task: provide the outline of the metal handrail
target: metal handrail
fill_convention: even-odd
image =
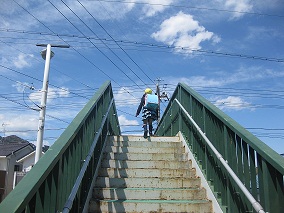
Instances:
[[[265,213],[265,212],[262,207],[255,199],[247,189],[245,186],[238,177],[233,171],[227,163],[227,162],[223,157],[217,150],[211,142],[201,130],[201,129],[192,118],[192,117],[185,109],[177,99],[174,99],[177,103],[179,106],[187,116],[194,126],[201,135],[208,145],[212,150],[218,159],[226,169],[236,183],[240,188],[244,194],[248,199],[252,205],[255,210],[260,213]]]
[[[245,195],[234,179],[230,175],[227,170],[217,157],[185,113],[179,106],[175,100],[176,98],[184,108],[192,117],[201,130],[224,158],[226,162],[251,194],[266,212],[280,213],[284,212],[284,204],[283,199],[284,193],[284,184],[283,180],[284,174],[284,158],[262,141],[210,102],[187,85],[182,83],[179,83],[172,95],[169,103],[164,112],[155,134],[159,136],[174,136],[180,132],[184,137],[188,146],[205,178],[220,206],[224,212],[256,212],[250,201]]]
[[[89,152],[84,161],[84,163],[82,167],[70,194],[65,204],[64,205],[62,213],[68,213],[71,209],[75,198],[79,188],[82,182],[82,180],[86,171],[90,161],[95,148],[99,138],[100,137],[105,123],[107,119],[107,114],[109,114],[111,108],[114,101],[114,99],[112,99],[109,104],[108,110],[107,110],[106,114],[103,119],[101,123],[101,126],[97,132],[93,142],[89,150]]]
[[[95,169],[99,165],[101,153],[105,144],[106,139],[108,135],[118,135],[121,133],[112,91],[111,84],[108,80],[100,88],[76,116],[71,123],[39,161],[17,185],[13,191],[0,203],[0,212],[10,213],[35,212],[57,212],[63,210],[66,200],[70,201],[73,200],[72,213],[82,209],[81,204],[86,202],[89,198],[89,194],[85,194],[93,183],[92,178],[97,174]],[[90,157],[90,148],[94,145],[96,146],[85,172],[81,184],[78,189],[76,197],[68,200],[80,173],[83,165],[83,160],[88,160]]]

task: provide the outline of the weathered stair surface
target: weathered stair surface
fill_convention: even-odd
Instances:
[[[191,165],[191,161],[188,161],[181,143],[178,137],[153,137],[146,139],[136,136],[114,136],[109,139],[106,146],[100,169],[93,192],[93,196],[90,202],[89,212],[116,213],[129,212],[133,212],[153,213],[157,212],[194,213],[213,213],[212,202],[206,199],[206,190],[202,188],[200,178],[196,177],[195,170]]]

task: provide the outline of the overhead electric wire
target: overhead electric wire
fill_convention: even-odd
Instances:
[[[24,133],[29,132],[33,132],[38,131],[37,129],[35,130],[36,129],[30,130],[29,129],[23,130],[12,130],[14,129],[10,130],[6,130],[5,128],[5,131],[1,130],[0,129],[0,133],[5,133],[3,132],[7,133],[12,132]],[[45,131],[53,131],[60,130],[64,130],[67,128],[45,128]]]
[[[36,17],[25,8],[17,2],[18,1],[12,0],[20,7],[30,15],[41,24],[51,32],[54,33],[54,31],[53,31],[46,25],[42,22]],[[70,76],[64,73],[59,71],[60,70],[54,69],[58,72],[66,76],[79,83],[87,87],[89,87],[89,85],[84,84],[84,83],[77,80],[78,79],[73,78]],[[58,36],[56,36],[60,39],[65,43],[68,44],[66,41]]]
[[[99,38],[96,40],[101,40]],[[163,47],[168,48],[166,46]],[[119,42],[118,40],[117,42]],[[251,59],[253,59],[252,57]],[[256,59],[255,57],[254,59]],[[278,60],[277,62],[279,62]],[[235,57],[235,56],[234,55],[234,57]],[[236,57],[237,57],[237,56],[236,55]],[[258,58],[258,60],[259,60],[259,59]],[[281,62],[282,62],[282,61],[281,60]]]
[[[25,108],[31,109],[34,110],[36,110],[29,107],[24,104],[20,103],[17,101],[11,99],[0,94],[0,97],[7,100],[8,101],[15,103],[24,107]]]
[[[200,10],[214,11],[221,12],[236,13],[253,15],[262,16],[269,16],[273,17],[284,18],[284,16],[282,15],[272,14],[268,14],[252,12],[241,11],[233,10],[219,9],[215,8],[197,7],[185,5],[166,4],[158,3],[143,2],[133,1],[129,1],[123,0],[125,1],[111,0],[88,0],[91,1],[110,2],[114,3],[133,4],[149,5],[156,6],[172,7],[181,8],[193,9]]]
[[[29,109],[36,111],[38,111],[38,109],[35,109],[19,102],[17,100],[13,100],[5,96],[1,95],[0,96],[0,97],[17,104]],[[7,67],[3,65],[0,64],[0,67],[2,67],[9,70],[25,76],[41,82],[43,81],[38,79],[23,73]],[[51,118],[67,123],[69,122],[64,121],[59,118],[57,118],[53,116],[51,116],[47,114],[46,116],[53,117]],[[75,93],[73,93],[74,95],[85,98],[89,100],[90,99],[85,96],[79,95]],[[62,88],[56,86],[52,84],[49,84],[55,87],[60,89],[64,90],[66,89]],[[8,79],[10,80],[9,77]],[[71,91],[70,93],[72,93]]]
[[[110,13],[107,8],[106,8],[102,2],[100,2],[100,4],[104,9],[104,10],[108,15],[110,18],[115,19]],[[127,36],[126,38],[125,33],[121,28],[119,24],[116,24],[115,27],[118,28],[118,29],[123,37],[126,39],[127,39]],[[143,61],[143,63],[149,67],[149,70],[151,70],[151,67],[147,64],[145,60],[143,60],[144,59],[143,55],[139,54],[140,61],[142,59]],[[155,73],[154,71],[150,72],[156,77],[153,78],[156,79],[159,77],[155,76]],[[152,82],[153,82],[151,78],[145,73],[145,74],[149,80],[150,78]],[[132,50],[128,48],[127,50]],[[141,52],[141,50],[138,51]],[[114,38],[113,40],[115,40]]]
[[[180,49],[185,50],[189,50],[195,52],[204,54],[205,53],[210,54],[206,56],[212,55],[228,57],[239,58],[255,60],[260,60],[264,61],[273,62],[283,63],[284,59],[280,58],[273,58],[261,56],[251,55],[249,55],[237,53],[222,52],[210,50],[202,50],[192,49],[185,47],[181,47],[181,46],[176,48]],[[20,30],[10,29],[6,29],[0,28],[0,31],[10,32],[21,33],[35,34],[42,35],[47,35],[59,37],[70,37],[75,38],[73,37],[80,38],[90,40],[94,39],[99,40],[107,40],[109,39],[95,38],[94,38],[87,36],[70,35],[66,34],[49,33],[45,32],[36,32]],[[145,46],[153,48],[165,48],[174,50],[176,47],[167,45],[162,45],[146,43],[133,41],[128,41],[116,40],[117,42],[126,43],[132,43],[132,44]]]
[[[116,44],[127,56],[135,65],[139,68],[152,83],[154,83],[154,82],[144,71],[132,58],[119,44],[102,25],[98,21],[87,9],[79,0],[77,0],[79,3],[86,11],[95,21],[107,34]],[[135,74],[146,86],[147,84]]]
[[[85,38],[91,42],[96,48],[97,49],[104,55],[105,55],[100,49],[96,47],[97,46],[93,44],[94,43],[87,38],[89,37],[86,37],[83,32],[82,32],[67,18],[53,3],[48,0],[51,5],[63,16],[66,20],[80,32],[81,32],[82,35],[84,35],[84,39]],[[107,76],[114,82],[120,86],[122,86],[119,83],[112,78],[110,76],[97,66],[91,61],[78,51],[77,50],[73,48],[78,54],[79,54],[86,60],[94,66],[103,73]],[[125,90],[127,93],[131,95],[135,98],[129,91]],[[109,58],[110,61],[116,66],[117,66],[113,61]],[[134,81],[130,79],[132,81],[135,83]],[[126,74],[125,75],[129,78]],[[109,57],[107,56],[106,56],[107,58]]]
[[[246,129],[253,130],[259,130],[274,131],[284,131],[284,129],[282,128],[268,128],[254,127],[246,127]]]
[[[127,78],[135,83],[119,66],[111,59],[102,51],[89,39],[87,37],[84,33],[69,20],[54,4],[49,0],[48,1],[69,23],[84,36],[85,36],[87,40],[89,40],[92,45],[103,55],[119,70],[124,74]],[[83,24],[94,33],[94,34],[98,39],[98,36],[90,29],[88,25],[85,24],[85,23],[64,1],[61,1]],[[114,53],[113,50],[112,52]]]
[[[264,95],[262,96],[269,95],[275,95],[276,97],[279,96],[282,100],[282,98],[284,95],[284,90],[280,90],[264,89],[243,88],[224,87],[212,86],[192,86],[188,85],[191,87],[195,90],[201,92],[199,93],[207,92],[211,92],[214,94],[219,94],[219,91],[224,92],[227,94],[238,93],[242,95],[246,93],[249,94]],[[172,89],[176,88],[177,85],[171,84],[166,84]]]
[[[244,89],[240,89],[220,87],[204,87],[206,92],[205,93],[202,87],[200,87],[199,91],[204,94],[223,95],[229,96],[236,95],[242,95],[242,97],[246,96],[250,97],[261,98],[268,98],[283,99],[283,91],[276,90],[276,91],[270,90],[266,90]],[[241,106],[249,108],[266,108],[283,109],[283,105],[275,104],[257,104],[247,103],[246,105],[240,104],[236,104],[224,102],[224,106],[229,107],[236,107]],[[83,92],[81,92],[85,95],[83,97],[87,99],[90,99],[93,94],[94,93],[87,94],[84,90]],[[18,96],[16,100],[21,100],[22,96],[16,93],[12,96],[14,96],[14,101],[16,96]],[[115,102],[119,104],[118,105],[122,104],[127,100],[119,99]],[[1,76],[10,80],[17,83],[19,82],[17,81],[7,77],[0,74],[0,76]],[[70,95],[74,95],[76,98],[80,94],[70,91]],[[139,93],[140,91],[133,88],[132,89],[133,93]],[[127,99],[128,103],[130,101],[133,103],[138,103],[136,102],[138,101],[134,100]],[[63,99],[67,99],[74,98],[71,96],[67,96],[69,97],[60,97]],[[114,88],[112,92],[117,93],[120,91]],[[232,94],[232,91],[224,92],[224,90],[234,90]],[[19,83],[24,86],[28,86],[25,84]],[[268,94],[263,93],[268,91]],[[220,104],[216,102],[218,106]],[[61,88],[59,87],[59,89],[63,89]],[[1,94],[4,95],[6,94]]]
[[[136,76],[141,82],[143,82],[146,86],[146,83],[131,69],[117,54],[106,44],[105,44],[103,40],[101,41],[117,58]],[[78,16],[63,0],[60,1],[77,17],[97,38],[99,38],[95,32]],[[78,1],[81,5],[88,13],[98,24],[102,27],[96,20],[82,4]],[[128,75],[123,71],[120,68],[116,67],[125,74],[125,76],[126,76],[132,81],[136,84],[132,79],[130,79]],[[105,56],[106,56],[102,51],[101,53]],[[95,44],[94,46],[99,50]],[[107,34],[113,39],[108,33]],[[77,27],[76,29],[78,30]],[[81,30],[80,32],[82,33]],[[112,63],[112,60],[111,61]]]
[[[0,97],[9,101],[17,104],[25,108],[32,109],[30,110],[39,111],[36,109],[34,109],[28,106],[26,106],[26,105],[19,102],[6,97],[0,94]],[[52,116],[48,114],[45,115],[48,117],[50,117],[54,119],[65,123],[70,124],[70,123],[63,120],[54,116]]]
[[[55,34],[55,32],[53,31],[47,26],[32,14],[25,8],[19,4],[19,3],[14,0],[12,0],[16,3],[29,14],[40,23],[45,27],[51,32]],[[89,88],[91,88],[90,86],[85,84],[81,82],[76,79],[75,79],[70,76],[66,74],[61,72],[61,74],[63,74],[71,78],[71,79],[76,81]],[[61,40],[67,44],[69,44],[57,34],[56,36],[61,39]],[[97,67],[96,66],[94,66],[102,72],[109,77],[107,74]],[[71,49],[75,50],[79,55],[83,56],[83,55],[73,48]],[[84,57],[82,57],[86,59],[88,58]],[[92,64],[94,65],[93,62]],[[57,71],[59,72],[58,69]],[[113,78],[109,78],[111,79]]]
[[[221,57],[240,58],[254,60],[260,60],[264,61],[273,62],[283,63],[284,59],[278,58],[272,58],[260,56],[241,54],[237,53],[221,52],[210,50],[193,49],[185,47],[164,46],[162,47],[159,45],[153,45],[148,47],[157,47],[160,49],[165,49],[165,50],[150,50],[146,49],[128,48],[124,48],[124,50],[133,51],[135,50],[140,52],[144,51],[157,52],[161,52],[165,53],[169,51],[165,51],[167,49],[171,49],[169,50],[174,51],[176,49],[187,50],[191,51],[192,56],[193,55],[200,56],[198,55],[207,56]],[[115,50],[115,49],[119,50],[121,48],[114,47],[110,47],[110,44],[102,46],[99,45],[103,42],[97,43],[97,48],[103,49],[110,49]],[[96,48],[95,46],[78,46],[72,45],[71,49],[72,48],[78,47],[82,48]],[[12,41],[9,43],[20,44],[32,44],[34,43],[12,42]],[[183,55],[187,55],[190,53],[186,52],[180,52],[180,50],[178,53]],[[62,72],[60,73],[63,74],[71,78],[73,78]],[[69,45],[71,46],[70,43],[69,41]],[[76,42],[79,43],[83,43],[81,42]],[[75,80],[76,82],[76,79],[72,79]],[[89,85],[85,85],[88,86],[89,88]],[[10,42],[5,42],[8,43]]]
[[[4,68],[17,73],[27,77],[33,79],[37,81],[41,82],[43,81],[36,78],[21,72],[5,66],[0,64],[0,67]],[[68,90],[63,88],[50,83],[48,84],[56,88],[60,89],[64,91],[68,92],[70,91]],[[85,96],[77,94],[73,92],[69,92],[71,93],[73,93],[73,94],[78,96],[79,97],[85,98],[85,99],[89,100],[89,98]]]

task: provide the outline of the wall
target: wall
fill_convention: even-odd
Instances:
[[[6,158],[6,164],[8,168],[7,170],[6,177],[5,189],[4,196],[5,197],[13,190],[14,180],[14,169],[15,165],[19,165],[23,166],[21,164],[16,162],[19,159],[25,156],[31,152],[33,150],[31,146],[27,146],[22,149],[10,155]]]

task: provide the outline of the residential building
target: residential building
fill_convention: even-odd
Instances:
[[[22,171],[23,167],[23,163],[18,161],[19,160],[33,152],[35,150],[35,146],[27,141],[20,138],[14,135],[10,136],[4,137],[0,137],[0,202],[12,191],[15,186],[17,182],[16,180],[17,172]]]

